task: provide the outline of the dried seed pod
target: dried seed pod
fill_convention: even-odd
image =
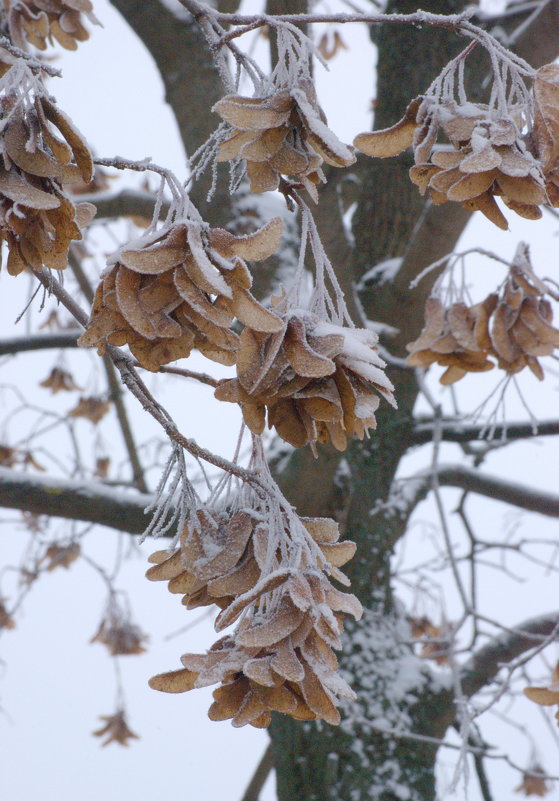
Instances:
[[[393,157],[411,145],[414,151],[415,166],[410,169],[410,178],[419,188],[422,195],[428,192],[433,203],[458,202],[471,211],[479,210],[498,227],[506,230],[508,225],[493,196],[501,196],[506,206],[528,220],[541,218],[541,203],[559,203],[559,180],[555,171],[559,149],[559,117],[557,113],[558,69],[556,65],[548,65],[539,70],[534,81],[535,115],[531,136],[523,135],[523,112],[517,107],[509,109],[506,115],[484,104],[463,103],[431,96],[418,97],[411,101],[402,119],[390,128],[358,135],[354,141],[355,146],[368,155],[376,157]],[[450,148],[432,150],[442,132],[450,143]]]
[[[208,715],[213,720],[231,719],[233,726],[267,727],[273,710],[301,720],[321,719],[336,725],[340,719],[337,707],[340,698],[354,698],[354,694],[337,672],[338,662],[331,648],[340,648],[341,612],[359,618],[363,612],[357,598],[333,588],[330,578],[346,580],[335,565],[342,565],[354,554],[355,546],[350,542],[339,543],[339,528],[335,521],[323,518],[300,518],[254,496],[243,496],[243,509],[219,512],[200,508],[180,534],[178,547],[171,553],[162,550],[152,554],[148,578],[168,581],[171,592],[185,592],[188,606],[214,603],[222,608],[214,624],[217,632],[238,621],[235,631],[219,639],[206,654],[183,654],[181,669],[157,675],[150,680],[150,687],[173,694],[218,683]]]
[[[280,330],[271,334],[258,333],[248,326],[241,334],[237,362],[237,378],[224,381],[216,388],[215,396],[220,400],[240,403],[245,423],[255,433],[262,433],[267,409],[269,428],[274,427],[280,436],[295,447],[331,440],[336,448],[344,451],[348,436],[364,437],[368,429],[376,427],[375,412],[379,404],[379,394],[394,406],[393,388],[383,371],[384,363],[378,355],[377,335],[366,329],[345,328],[323,321],[312,313],[291,312],[287,315]]]
[[[4,161],[0,168],[0,241],[6,241],[8,248],[7,270],[14,276],[29,267],[39,270],[44,266],[54,269],[64,269],[67,264],[69,244],[82,238],[82,229],[88,225],[95,213],[95,207],[88,203],[74,204],[63,191],[63,181],[81,178],[90,182],[93,172],[93,161],[86,142],[70,120],[46,95],[39,92],[37,82],[19,65],[9,70],[1,79],[0,92],[4,122],[0,142],[4,155]]]
[[[528,366],[540,381],[545,376],[537,357],[551,355],[559,343],[559,330],[552,325],[553,311],[549,302],[544,296],[548,291],[546,284],[533,272],[527,246],[521,242],[507,278],[498,293],[492,293],[482,302],[469,307],[462,303],[455,303],[446,309],[438,298],[432,297],[426,301],[424,328],[417,339],[406,346],[410,354],[407,361],[410,365],[427,367],[435,362],[448,368],[440,379],[442,384],[450,384],[460,379],[469,372],[478,372],[491,369],[494,365],[490,358],[495,358],[499,368],[512,375]]]
[[[76,50],[79,42],[87,41],[90,33],[84,23],[84,16],[92,24],[101,24],[93,12],[93,6],[90,0],[46,0],[28,0],[11,3],[6,0],[4,4],[8,7],[7,19],[11,40],[24,51],[28,49],[27,45],[31,45],[39,50],[43,51],[47,49],[47,44],[54,45],[55,41],[67,50]]]
[[[100,745],[106,746],[112,742],[116,742],[123,746],[129,746],[128,739],[139,739],[138,735],[133,732],[129,727],[126,718],[124,710],[120,709],[115,714],[108,716],[99,716],[104,723],[101,728],[93,732],[93,736],[102,737],[106,736],[106,740]]]
[[[298,85],[288,90],[281,89],[264,98],[249,98],[233,95],[226,96],[212,107],[232,128],[231,132],[219,147],[217,161],[226,161],[237,158],[244,158],[252,192],[270,191],[278,188],[281,175],[289,176],[302,182],[317,203],[318,199],[316,185],[325,179],[320,168],[323,162],[336,167],[348,166],[355,161],[352,149],[342,144],[327,127],[324,113],[318,104],[313,84],[304,78]]]
[[[87,330],[78,341],[81,346],[97,346],[101,353],[107,344],[128,344],[133,354],[146,369],[157,371],[161,365],[188,356],[194,346],[210,359],[226,365],[234,365],[239,342],[238,335],[230,329],[234,319],[263,331],[274,331],[283,326],[279,317],[259,303],[250,292],[252,280],[244,259],[261,260],[270,256],[279,246],[283,228],[281,218],[274,219],[250,235],[235,236],[222,229],[203,231],[200,224],[189,221],[175,224],[130,243],[117,254],[104,275],[95,297]]]

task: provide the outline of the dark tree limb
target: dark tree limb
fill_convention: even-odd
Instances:
[[[246,789],[241,801],[259,801],[260,794],[269,775],[274,766],[273,761],[272,747],[269,743]]]
[[[474,653],[461,669],[461,686],[464,694],[469,698],[492,681],[498,673],[502,666],[521,656],[529,650],[542,644],[545,639],[559,633],[559,610],[544,615],[532,618],[511,629],[504,631]]]
[[[190,14],[185,12],[175,15],[160,2],[146,2],[142,0],[112,0],[112,4],[121,14],[149,51],[162,78],[165,88],[165,98],[173,111],[186,152],[190,155],[207,140],[219,123],[219,117],[209,111],[225,92],[202,32]],[[230,205],[227,170],[221,170],[217,188],[210,208],[206,203],[206,196],[211,184],[211,177],[207,174],[193,188],[191,195],[193,201],[206,219],[214,224],[223,224],[228,220]]]
[[[457,465],[440,465],[434,473],[431,469],[422,472],[411,478],[403,481],[411,483],[404,491],[408,506],[407,515],[411,512],[419,502],[425,499],[431,488],[434,475],[439,486],[454,487],[478,494],[525,510],[551,517],[559,517],[559,496],[482,473],[477,470]],[[401,482],[396,482],[396,488],[406,486]]]
[[[525,510],[535,512],[552,517],[559,517],[559,495],[539,491],[521,484],[505,481],[499,478],[480,473],[474,469],[458,466],[441,466],[437,472],[438,483],[442,486],[453,486],[482,495],[491,499],[512,505]]]
[[[456,442],[464,442],[481,441],[487,444],[492,443],[497,444],[509,442],[515,440],[559,434],[559,420],[538,421],[536,431],[531,423],[513,422],[504,426],[500,425],[490,430],[492,435],[490,441],[486,436],[488,429],[487,424],[475,424],[446,422],[437,427],[437,435],[440,428],[440,437],[443,441]],[[428,422],[421,422],[414,425],[411,435],[411,445],[422,445],[431,442],[435,433],[435,424]]]
[[[73,348],[77,347],[77,340],[84,329],[69,329],[67,330],[6,339],[0,341],[0,356],[10,355],[14,355],[21,352],[51,349],[68,348]]]
[[[111,488],[99,482],[87,481],[76,481],[45,476],[36,477],[0,466],[0,506],[34,513],[99,524],[133,534],[142,534],[150,523],[151,515],[145,515],[144,509],[154,501],[154,496],[137,492],[129,493]]]
[[[97,211],[95,216],[95,220],[119,218],[123,217],[137,217],[151,220],[157,198],[153,194],[138,190],[124,189],[117,192],[109,192],[95,193],[88,195],[81,195],[76,197],[76,202],[89,202],[96,206]],[[169,203],[163,203],[160,212],[160,217],[164,218],[169,209]]]

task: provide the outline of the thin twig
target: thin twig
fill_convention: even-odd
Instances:
[[[124,383],[141,404],[144,409],[162,426],[169,438],[197,459],[201,459],[239,478],[252,486],[257,493],[264,497],[268,496],[269,490],[255,473],[229,461],[198,445],[195,441],[181,434],[170,416],[153,397],[132,366],[131,360],[121,349],[114,346],[107,346],[107,351],[120,374]],[[33,269],[33,273],[46,289],[54,295],[85,328],[89,316],[50,273]]]
[[[12,44],[8,38],[4,36],[0,36],[0,47],[4,49],[19,59],[24,59],[28,68],[34,72],[43,72],[53,77],[62,77],[62,71],[42,61],[41,61]]]
[[[122,389],[117,377],[115,369],[109,356],[105,354],[102,359],[109,389],[109,396],[114,404],[126,450],[131,464],[134,483],[141,492],[148,493],[148,488],[135,440],[122,395]],[[69,264],[86,299],[92,304],[94,293],[88,278],[83,269],[81,264],[74,251],[70,247],[69,258]]]

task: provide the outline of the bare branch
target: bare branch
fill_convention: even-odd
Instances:
[[[183,18],[169,10],[160,2],[147,3],[142,0],[111,0],[112,4],[122,15],[150,52],[161,75],[165,88],[165,98],[174,113],[182,140],[187,153],[191,154],[207,140],[217,126],[217,116],[206,112],[224,95],[221,80],[212,62],[204,36],[190,15],[184,14]],[[205,199],[211,184],[211,176],[206,176],[196,184],[192,192],[192,200],[206,219],[210,218],[214,224],[223,224],[227,221],[230,205],[227,174],[224,170],[219,179],[212,207],[208,209]]]
[[[509,663],[531,649],[539,645],[556,632],[559,625],[559,610],[527,620],[512,629],[504,631],[480,649],[466,662],[461,671],[461,686],[464,694],[469,698],[492,681],[499,671],[502,665]]]
[[[250,484],[256,492],[266,494],[267,490],[255,473],[225,459],[198,445],[195,440],[185,437],[178,429],[168,414],[153,397],[133,368],[132,360],[121,349],[114,346],[107,346],[107,353],[121,376],[122,381],[142,406],[161,426],[169,438],[193,456],[201,459],[237,477]],[[45,288],[57,298],[74,317],[84,328],[88,320],[88,315],[75,300],[54,277],[51,273],[32,269],[33,273]]]
[[[536,431],[531,423],[516,422],[497,426],[491,429],[491,441],[495,443],[504,443],[515,440],[559,434],[559,420],[538,421]],[[471,442],[477,440],[487,441],[487,424],[470,424],[455,422],[445,422],[440,424],[441,440],[455,442]],[[435,425],[430,422],[416,423],[412,431],[411,440],[412,445],[421,445],[431,442],[435,431]]]
[[[474,27],[468,22],[474,13],[472,9],[459,14],[434,14],[422,11],[410,14],[400,14],[396,13],[384,14],[380,13],[366,14],[303,14],[279,14],[271,16],[267,14],[251,15],[214,13],[212,15],[217,21],[231,25],[244,27],[227,35],[226,41],[252,29],[279,22],[290,23],[298,25],[326,22],[341,24],[360,22],[371,24],[392,24],[439,27],[459,32],[466,31],[470,32]],[[184,7],[194,15],[208,14],[208,7],[197,0],[179,0]]]
[[[122,387],[118,380],[114,366],[109,356],[105,353],[102,358],[109,389],[109,397],[113,402],[132,470],[134,483],[141,492],[147,493],[148,489],[143,469],[123,398]],[[69,252],[69,264],[87,300],[92,304],[94,296],[94,291],[86,274],[82,267],[81,262],[76,256],[75,251],[71,248]]]
[[[77,347],[77,340],[83,329],[69,329],[64,331],[60,331],[43,334],[37,334],[21,337],[15,337],[8,339],[0,340],[0,356],[11,355],[22,352],[48,349],[73,348]]]
[[[0,506],[34,513],[94,523],[106,526],[133,534],[142,534],[148,525],[152,516],[145,514],[144,509],[154,502],[154,496],[144,494],[136,491],[132,494],[110,488],[101,483],[60,479],[46,476],[35,477],[0,466]]]
[[[456,465],[443,465],[436,467],[435,473],[439,486],[456,487],[529,511],[552,517],[559,517],[559,496],[533,489],[524,485],[505,481],[499,478],[485,474],[473,469]],[[433,470],[430,468],[408,479],[397,481],[394,488],[405,499],[407,516],[427,496],[432,486]]]
[[[95,220],[125,217],[139,217],[151,220],[156,202],[156,198],[153,194],[138,190],[124,189],[114,193],[106,192],[77,196],[78,202],[89,202],[96,206],[97,210]],[[164,218],[169,209],[169,203],[163,203],[160,212],[160,217]]]
[[[559,517],[559,495],[539,491],[521,484],[504,481],[499,478],[482,474],[475,470],[460,466],[447,466],[441,465],[437,471],[440,486],[452,486],[476,493],[526,510],[535,512],[552,517]]]
[[[38,334],[21,337],[15,337],[10,339],[0,340],[0,356],[13,355],[21,352],[64,348],[78,348],[77,341],[83,329],[70,329],[65,331],[52,332],[47,334]],[[220,381],[207,374],[186,369],[164,366],[160,366],[158,372],[193,379],[212,387],[216,387]],[[131,360],[132,367],[139,368],[143,367],[137,361]]]

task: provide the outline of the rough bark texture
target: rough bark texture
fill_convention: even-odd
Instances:
[[[358,695],[339,731],[323,725],[301,724],[277,717],[271,726],[279,801],[391,801],[403,797],[418,801],[430,801],[436,797],[434,774],[435,746],[384,735],[372,725],[377,717],[417,733],[440,738],[455,717],[452,692],[436,686],[418,667],[418,685],[401,694],[401,675],[414,657],[402,640],[406,639],[392,594],[390,575],[392,547],[405,531],[408,518],[382,506],[400,461],[409,446],[417,384],[408,370],[391,370],[400,409],[378,414],[378,430],[365,442],[351,442],[346,455],[345,495],[331,484],[333,457],[301,473],[301,455],[291,461],[279,479],[302,514],[332,514],[332,505],[341,501],[346,508],[333,510],[344,522],[346,536],[358,542],[358,552],[348,570],[352,587],[368,611],[361,623],[348,626],[345,647],[340,661]],[[408,282],[423,268],[453,249],[470,215],[456,203],[429,209],[407,176],[412,157],[406,152],[396,159],[359,161],[361,187],[353,222],[355,246],[352,256],[354,281],[385,259],[402,258],[402,266],[394,282],[369,286],[360,296],[367,318],[393,325],[395,318],[402,324],[399,333],[386,342],[393,355],[404,356],[404,344],[412,340],[421,329],[424,300],[431,287],[427,280],[412,295]],[[423,92],[442,67],[465,46],[464,41],[443,31],[422,31],[385,27],[373,31],[378,50],[377,97],[374,127],[388,127],[399,119],[411,98]],[[453,13],[462,9],[465,3],[439,0],[421,5],[426,11]],[[415,0],[388,3],[388,11],[411,12],[418,8]],[[478,61],[478,87],[485,71],[484,62]],[[334,229],[333,220],[327,215],[321,227]],[[315,489],[321,486],[322,509]]]
[[[408,647],[398,640],[407,638],[394,606],[390,577],[392,546],[404,532],[406,520],[383,512],[371,513],[377,502],[386,498],[400,460],[408,448],[417,386],[411,370],[391,370],[400,409],[379,411],[377,430],[368,441],[351,443],[346,454],[349,494],[344,512],[346,535],[358,543],[358,553],[347,570],[352,582],[352,589],[368,610],[361,623],[349,626],[341,662],[359,698],[351,707],[340,730],[277,718],[270,729],[275,751],[279,801],[350,801],[389,801],[409,792],[409,798],[425,801],[435,798],[434,771],[435,747],[411,741],[398,741],[379,732],[374,725],[374,718],[389,720],[397,730],[400,726],[432,736],[441,735],[454,716],[449,692],[435,688],[427,675],[418,671],[419,684],[408,693],[400,693],[398,683],[403,665],[414,659]],[[403,257],[426,203],[407,177],[412,158],[406,153],[397,159],[370,160],[360,165],[361,189],[353,220],[354,250],[351,256],[355,280],[385,259]],[[445,64],[458,52],[463,42],[443,31],[424,31],[386,27],[374,31],[378,52],[377,95],[375,127],[387,127],[398,120],[410,99],[422,92]],[[410,298],[406,288],[373,288],[361,297],[368,318],[394,324],[394,308],[398,303],[398,318],[407,324],[388,347],[401,356],[403,343],[413,338],[422,310],[422,299]],[[299,511],[307,515],[305,487],[316,484],[316,471],[309,471],[308,479],[295,495]],[[424,3],[425,10],[451,13],[463,8],[463,2]],[[313,513],[326,514],[333,495],[329,483],[324,483],[324,509],[317,508],[316,489],[313,498]],[[388,11],[412,12],[417,2],[389,2]],[[439,234],[437,247],[444,253],[448,246]],[[449,229],[454,237],[458,227],[454,219]],[[289,487],[288,470],[282,484]],[[438,226],[445,227],[444,214]],[[467,214],[458,215],[465,222]]]
[[[112,0],[112,4],[122,15],[145,45],[153,58],[164,83],[166,101],[172,108],[186,153],[191,156],[216,128],[219,121],[218,116],[207,112],[224,94],[221,82],[202,32],[191,16],[186,13],[176,16],[157,0],[147,3],[142,0]],[[211,184],[211,176],[206,175],[193,189],[192,198],[205,218],[215,224],[222,224],[227,221],[230,202],[227,173],[223,171],[211,204],[206,204],[206,196]]]

